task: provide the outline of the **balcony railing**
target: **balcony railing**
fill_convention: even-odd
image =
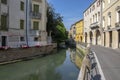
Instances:
[[[34,36],[40,36],[41,35],[41,31],[39,30],[30,30],[30,34]]]
[[[41,13],[35,12],[32,11],[31,13],[32,19],[41,19]]]
[[[95,22],[91,24],[90,27],[92,29],[99,28],[99,22]]]
[[[118,23],[115,23],[115,27],[120,27],[120,22],[116,22]]]

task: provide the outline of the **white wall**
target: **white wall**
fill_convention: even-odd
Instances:
[[[9,33],[8,31],[9,35],[8,33],[9,39],[8,37],[9,41],[8,39],[9,46],[16,47],[17,47],[23,44],[26,44],[25,40],[24,42],[20,42],[20,37],[24,37],[26,40],[26,0],[9,0]],[[21,19],[24,20],[24,29],[20,29],[20,21]],[[23,1],[24,3],[24,11],[21,11],[20,8],[20,2]]]

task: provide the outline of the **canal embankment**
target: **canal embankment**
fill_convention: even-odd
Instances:
[[[78,76],[78,80],[85,80],[86,75],[87,74],[85,73],[90,71],[90,61],[88,57],[89,49],[90,48],[85,46],[78,44],[76,46],[77,51],[78,49],[80,53],[83,57],[82,58],[82,63],[80,71]]]
[[[101,67],[95,52],[93,52],[92,48],[91,50],[91,45],[89,44],[86,45],[88,46],[84,46],[80,44],[78,44],[77,47],[80,51],[81,49],[81,52],[79,52],[84,54],[84,59],[83,57],[81,69],[78,77],[78,80],[105,80],[104,75],[103,75]],[[100,52],[99,54],[101,54]]]
[[[79,74],[79,70],[77,66],[76,68],[76,63],[79,67],[80,66],[79,62],[76,62],[80,60],[79,55],[77,54],[75,49],[70,49],[70,48],[68,49],[62,49],[55,52],[52,52],[52,55],[48,55],[44,57],[36,58],[31,60],[18,62],[17,63],[2,65],[0,67],[0,80],[77,80],[78,74]]]
[[[27,60],[31,59],[36,56],[42,56],[46,55],[51,54],[53,50],[57,47],[57,44],[54,43],[50,45],[41,46],[29,47],[23,48],[19,48],[4,50],[0,50],[0,64],[6,64],[15,62],[23,60]]]

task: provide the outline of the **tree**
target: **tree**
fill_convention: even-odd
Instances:
[[[51,6],[53,5],[49,5],[47,11],[47,19],[48,17],[47,22],[47,31],[49,36],[50,34],[48,33],[52,32],[51,37],[52,35],[52,40],[58,43],[59,43],[67,39],[66,29],[63,23],[63,18],[60,14],[55,12],[55,9]]]

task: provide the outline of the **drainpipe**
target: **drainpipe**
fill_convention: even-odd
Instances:
[[[102,5],[103,7],[102,2],[104,0],[100,0],[101,5],[100,6],[101,10],[100,8],[101,13],[101,17],[100,24],[101,28],[100,26],[101,30],[101,45],[103,45],[103,26],[102,24],[103,16],[102,12],[103,13]]]
[[[28,15],[29,17],[28,12],[29,14],[28,10],[29,12],[28,8],[29,6],[29,2],[30,1],[26,0],[26,42],[27,46],[29,46],[28,43]]]
[[[101,14],[101,21],[100,22],[101,24],[100,24],[102,32],[103,32],[102,26],[102,17],[103,19],[102,14],[102,10],[103,12],[102,7],[102,0],[100,0],[101,5],[100,6],[101,10],[100,8]]]

